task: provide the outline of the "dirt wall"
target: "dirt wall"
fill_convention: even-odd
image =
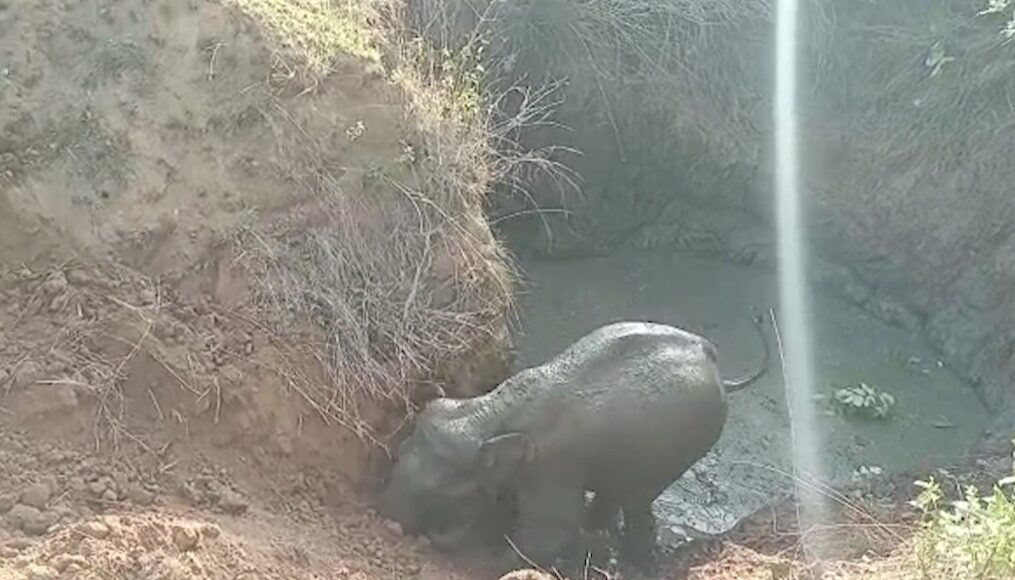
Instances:
[[[0,285],[0,426],[115,453],[124,448],[173,451],[181,467],[202,453],[221,458],[234,454],[249,462],[251,486],[303,481],[318,498],[368,486],[385,459],[384,444],[405,418],[414,387],[435,382],[462,396],[490,388],[508,371],[503,342],[512,289],[509,263],[482,218],[485,158],[457,141],[465,131],[422,122],[417,93],[394,83],[377,62],[335,49],[323,71],[306,66],[299,52],[269,39],[239,5],[119,2],[21,3],[0,8]],[[451,161],[433,153],[462,146]],[[319,18],[339,18],[341,13],[321,8]]]
[[[410,400],[419,386],[437,384],[460,396],[487,390],[508,372],[506,321],[513,291],[510,263],[482,217],[488,178],[484,144],[469,141],[473,133],[425,109],[427,99],[440,103],[420,76],[399,84],[363,44],[374,32],[354,28],[353,14],[319,2],[131,2],[7,3],[0,10],[0,357],[0,576],[33,577],[460,577],[436,556],[369,512],[369,494],[389,459],[385,446],[407,419]]]

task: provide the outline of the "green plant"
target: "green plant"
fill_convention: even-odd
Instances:
[[[880,391],[863,382],[852,385],[832,388],[831,395],[822,395],[818,398],[823,400],[828,408],[829,413],[844,415],[848,417],[871,419],[883,419],[888,417],[896,402],[895,398],[887,392]]]
[[[852,491],[855,497],[861,498],[872,493],[875,483],[882,478],[884,471],[882,467],[875,465],[860,465],[852,473],[851,480],[855,487]]]
[[[917,558],[924,577],[943,577],[997,579],[1015,577],[1015,499],[1010,489],[1015,482],[1015,468],[1013,475],[999,480],[989,495],[982,495],[975,486],[969,486],[963,491],[961,500],[946,502],[941,485],[932,478],[915,483],[922,491],[912,503],[923,515],[922,526],[917,538]]]

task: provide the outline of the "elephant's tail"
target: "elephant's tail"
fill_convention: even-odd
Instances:
[[[723,385],[726,392],[731,393],[744,389],[754,383],[764,375],[769,370],[770,354],[770,346],[763,329],[764,322],[765,318],[763,314],[760,314],[753,319],[753,324],[761,339],[764,350],[764,358],[761,367],[755,372],[736,378],[723,380]]]

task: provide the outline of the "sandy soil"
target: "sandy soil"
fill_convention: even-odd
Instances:
[[[216,3],[74,1],[0,3],[0,351],[0,578],[244,578],[455,579],[496,577],[482,562],[454,561],[371,514],[369,496],[387,457],[371,438],[395,432],[388,408],[378,404],[361,405],[358,418],[375,427],[369,434],[357,423],[320,412],[299,390],[322,372],[315,360],[297,358],[255,314],[252,281],[245,275],[242,237],[297,230],[320,217],[313,202],[322,167],[350,195],[363,194],[373,167],[405,156],[403,107],[382,77],[357,62],[341,63],[325,78],[312,81],[265,42],[250,22]],[[789,553],[766,550],[757,531],[736,546],[694,547],[665,558],[660,578],[781,578],[800,567]],[[620,577],[590,571],[587,577]]]
[[[292,361],[252,314],[252,293],[235,240],[243,232],[296,229],[313,217],[313,171],[326,166],[344,192],[361,192],[367,165],[404,156],[402,113],[397,97],[376,73],[355,62],[341,64],[321,82],[311,82],[265,43],[249,21],[215,3],[129,2],[4,3],[0,13],[0,328],[0,578],[465,578],[425,545],[372,516],[367,503],[376,468],[385,460],[380,448],[321,414],[295,391],[300,383],[285,371],[318,372],[310,361]],[[381,409],[362,408],[365,417],[384,430]]]

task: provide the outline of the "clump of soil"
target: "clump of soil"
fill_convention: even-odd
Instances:
[[[245,491],[248,484],[225,468],[182,469],[170,464],[157,467],[145,455],[112,457],[46,444],[18,432],[2,431],[3,469],[0,481],[0,577],[11,571],[16,578],[370,578],[468,578],[431,551],[425,543],[403,536],[346,496],[330,506],[311,494],[280,494],[272,499],[265,492]]]

